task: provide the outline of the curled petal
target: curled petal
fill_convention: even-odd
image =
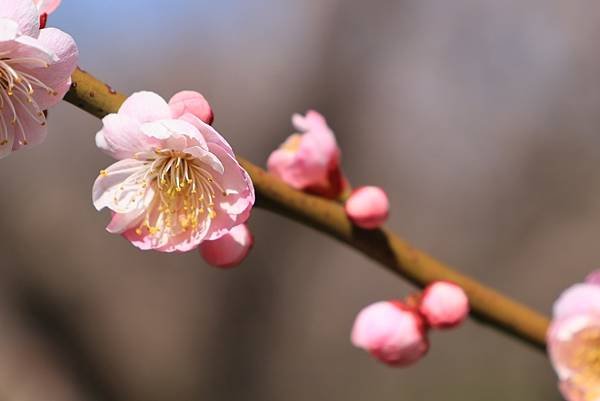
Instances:
[[[355,189],[345,203],[345,211],[349,219],[358,226],[365,229],[374,229],[383,225],[389,216],[389,203],[387,195],[380,187],[366,186]]]
[[[469,302],[465,293],[461,287],[455,284],[448,282],[439,281],[430,285],[424,290],[419,307],[419,311],[425,318],[427,322],[432,328],[441,329],[453,328],[459,325],[467,318],[469,311]]]
[[[232,228],[223,236],[215,240],[202,242],[199,247],[202,256],[206,262],[216,267],[225,268],[233,267],[238,265],[246,258],[252,247],[254,242],[252,234],[245,224],[241,224]]]
[[[561,319],[573,315],[591,313],[596,313],[600,314],[600,286],[593,284],[580,283],[582,284],[576,284],[565,290],[554,304],[553,311],[553,315],[555,319]]]
[[[174,95],[169,102],[169,106],[171,109],[173,118],[178,118],[187,113],[188,113],[198,118],[207,124],[212,124],[214,118],[212,110],[209,104],[204,97],[200,93],[193,91],[181,91]]]

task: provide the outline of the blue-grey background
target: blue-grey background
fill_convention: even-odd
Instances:
[[[291,132],[290,114],[316,108],[326,115],[342,146],[345,171],[355,185],[370,183],[387,188],[393,207],[389,225],[411,242],[453,266],[548,314],[556,294],[600,264],[600,51],[600,4],[591,0],[394,0],[352,1],[348,0],[100,1],[66,0],[48,24],[69,31],[80,43],[81,66],[125,93],[148,88],[167,98],[183,88],[202,91],[214,107],[217,127],[242,154],[258,164]],[[2,399],[33,401],[108,400],[146,401],[189,400],[321,400],[426,401],[435,400],[538,401],[559,400],[554,374],[543,354],[472,321],[455,331],[433,334],[430,354],[410,369],[389,369],[350,345],[349,332],[357,310],[374,301],[405,296],[414,289],[355,252],[311,230],[257,209],[250,222],[257,241],[247,263],[233,271],[220,271],[205,265],[197,253],[170,255],[139,252],[124,240],[103,231],[109,217],[91,206],[91,186],[98,171],[113,162],[94,147],[93,137],[101,122],[65,103],[50,111],[50,134],[45,144],[0,160],[0,393]]]

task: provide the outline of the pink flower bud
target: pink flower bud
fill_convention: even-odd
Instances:
[[[464,321],[469,313],[469,303],[466,295],[462,288],[455,284],[447,282],[439,281],[430,285],[424,290],[419,307],[419,311],[424,317],[427,322],[432,328],[443,329],[455,327]]]
[[[381,188],[372,186],[366,186],[355,189],[345,203],[345,211],[349,219],[357,226],[366,229],[374,229],[380,227],[387,220],[389,213],[389,203],[387,195]]]
[[[269,172],[296,189],[328,198],[334,199],[340,196],[346,187],[346,183],[340,168],[340,150],[336,142],[335,136],[322,115],[315,111],[308,111],[305,117],[296,113],[292,119],[294,126],[300,133],[292,135],[277,149],[271,153],[267,163]]]
[[[351,335],[351,340],[354,345],[367,351],[384,363],[394,366],[406,366],[414,363],[424,356],[428,350],[429,346],[425,330],[425,325],[422,319],[415,311],[396,301],[392,302],[385,301],[372,304],[363,309],[356,318]]]
[[[213,112],[208,102],[200,93],[193,91],[181,91],[174,95],[169,102],[173,118],[179,118],[187,113],[192,114],[204,122],[210,125],[213,122],[214,118]]]
[[[230,268],[239,265],[247,256],[254,243],[252,234],[245,224],[241,224],[230,229],[228,233],[216,240],[202,242],[199,247],[202,256],[206,262],[216,267],[225,268]]]

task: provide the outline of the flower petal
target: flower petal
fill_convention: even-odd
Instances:
[[[186,121],[195,126],[197,130],[201,133],[207,143],[213,143],[218,145],[226,151],[233,157],[235,156],[231,147],[227,141],[211,126],[206,123],[195,116],[189,113],[185,113],[178,119]]]
[[[106,207],[118,213],[128,213],[134,210],[139,209],[146,208],[153,197],[153,192],[148,184],[144,179],[144,175],[148,168],[147,162],[131,159],[125,159],[115,163],[102,172],[95,181],[93,188],[93,203],[98,211]]]
[[[150,122],[158,120],[171,118],[171,111],[168,105],[162,97],[155,93],[147,91],[142,91],[133,94],[129,97],[127,99],[119,109],[119,114],[124,114],[136,120],[141,123]]]
[[[181,151],[190,146],[198,146],[204,149],[208,149],[206,142],[202,136],[194,126],[189,123],[179,120],[167,119],[153,122],[148,122],[141,125],[141,131],[148,137],[159,140],[162,148]]]
[[[593,284],[582,283],[580,284],[576,284],[564,291],[554,304],[553,311],[553,315],[554,319],[561,319],[572,315],[589,313],[592,312],[600,314],[600,286]]]
[[[133,158],[136,153],[151,151],[154,147],[158,146],[159,142],[149,138],[141,132],[140,125],[137,121],[125,115],[117,114],[110,114],[103,118],[103,128],[96,134],[96,145],[101,149],[111,156],[116,159]]]
[[[76,44],[73,38],[66,33],[54,28],[46,28],[40,31],[38,42],[54,56],[54,60],[50,61],[48,68],[39,68],[31,69],[31,74],[48,86],[54,90],[54,94],[47,91],[36,89],[32,96],[42,109],[46,109],[58,103],[64,96],[70,87],[71,83],[71,76],[78,63],[79,57],[79,52]]]
[[[5,18],[13,20],[18,24],[19,32],[22,35],[37,37],[39,33],[39,12],[32,0],[0,0],[0,18]]]
[[[193,115],[208,124],[212,124],[213,120],[213,113],[211,107],[204,97],[204,96],[197,92],[193,91],[181,91],[174,95],[169,102],[169,106],[171,109],[173,118],[178,118],[187,113]]]
[[[50,14],[54,12],[59,6],[61,2],[61,0],[35,0],[35,2],[38,8],[40,14]]]
[[[0,18],[0,42],[3,42],[15,40],[17,38],[18,30],[18,24],[14,20],[5,18]]]

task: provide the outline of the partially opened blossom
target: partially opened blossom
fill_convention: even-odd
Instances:
[[[548,349],[554,367],[559,377],[559,386],[565,398],[569,401],[600,401],[600,285],[594,282],[577,284],[566,290],[555,303],[553,313],[553,319],[548,334]]]
[[[78,50],[76,44],[68,34],[53,28],[40,29],[40,15],[38,9],[32,0],[0,0],[0,157],[5,157],[13,151],[28,145],[38,144],[44,140],[47,133],[46,120],[44,111],[58,103],[69,89],[71,82],[70,77],[78,62]]]
[[[384,224],[389,215],[389,201],[386,193],[381,188],[372,186],[365,186],[354,189],[346,201],[344,206],[346,214],[351,221],[356,225],[365,229],[373,229],[378,228]]]
[[[453,283],[442,281],[437,281],[426,287],[421,297],[419,307],[419,311],[430,327],[437,329],[443,329],[456,327],[466,319],[469,313],[469,301],[463,289],[459,286]]]
[[[254,242],[252,234],[246,224],[241,224],[231,229],[223,236],[215,240],[205,241],[200,244],[200,252],[205,261],[213,266],[221,268],[229,268],[237,266],[246,258],[252,247]]]
[[[340,151],[333,133],[327,124],[325,118],[316,111],[308,111],[305,117],[296,113],[291,120],[299,132],[290,136],[278,149],[272,152],[267,162],[268,170],[285,182],[296,189],[330,198],[337,198],[343,193],[346,183],[340,168]]]
[[[109,208],[114,215],[107,228],[108,232],[121,234],[140,249],[152,249],[165,252],[188,251],[197,247],[204,240],[215,240],[229,233],[232,228],[244,223],[248,218],[255,199],[253,185],[246,171],[239,165],[231,148],[224,138],[196,115],[197,109],[186,109],[182,115],[179,106],[171,107],[159,96],[151,92],[138,92],[127,99],[116,114],[110,114],[103,119],[103,128],[96,136],[97,145],[118,161],[100,173],[93,187],[93,199],[96,209]]]
[[[414,363],[424,356],[428,350],[429,346],[426,334],[426,326],[421,317],[416,311],[397,301],[385,301],[372,304],[363,309],[356,317],[352,331],[351,340],[354,345],[367,351],[384,363],[395,366],[406,366]]]

